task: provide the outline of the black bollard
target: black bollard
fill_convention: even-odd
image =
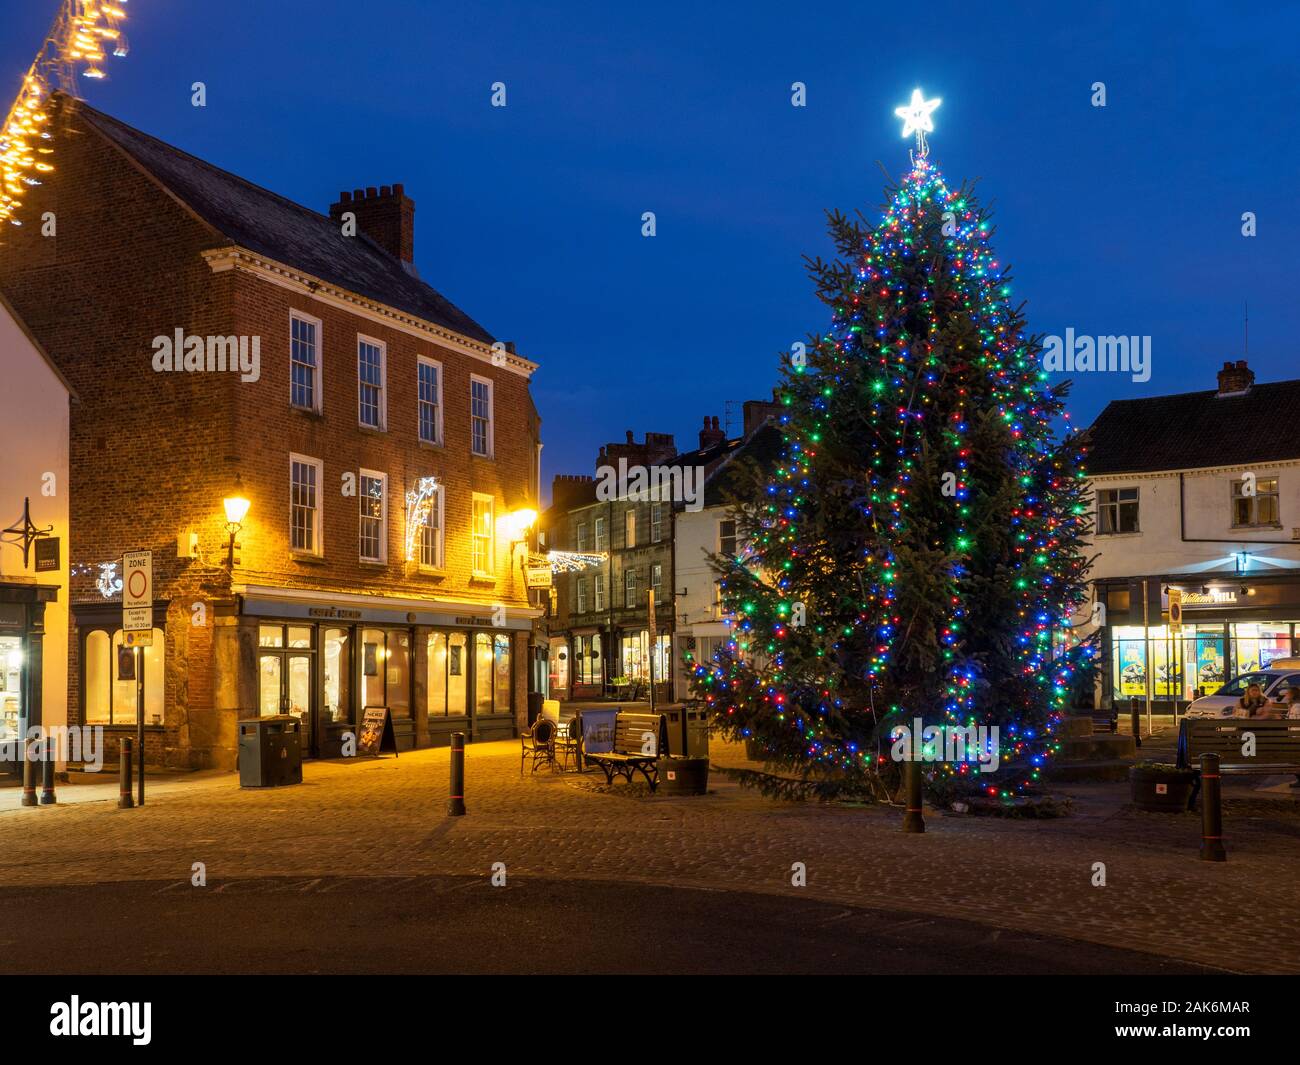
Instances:
[[[35,783],[35,770],[32,741],[26,740],[22,743],[23,757],[23,764],[22,773],[23,787],[21,801],[21,805],[25,807],[38,805]]]
[[[902,828],[905,833],[924,833],[925,829],[923,814],[921,769],[918,762],[910,759],[903,763],[903,771],[906,801],[906,809]]]
[[[1138,697],[1131,697],[1129,706],[1130,716],[1131,732],[1137,748],[1141,748],[1142,744],[1140,725],[1139,702]]]
[[[48,739],[42,744],[43,753],[42,764],[42,788],[40,798],[41,805],[51,805],[57,802],[54,779],[55,769],[55,754],[52,741]]]
[[[125,738],[121,741],[120,752],[120,792],[118,805],[120,809],[129,809],[135,806],[132,794],[132,743],[130,739]]]
[[[1220,862],[1226,861],[1226,852],[1223,844],[1222,825],[1220,755],[1208,752],[1201,755],[1202,806],[1203,820],[1203,839],[1200,855],[1201,860]]]
[[[451,760],[450,787],[450,794],[447,811],[449,816],[462,816],[466,814],[464,799],[464,755],[465,733],[455,732],[451,735],[450,756]]]

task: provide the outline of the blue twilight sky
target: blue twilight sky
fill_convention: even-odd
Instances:
[[[589,472],[598,446],[630,429],[673,432],[685,450],[706,414],[726,415],[726,403],[769,393],[779,350],[826,324],[803,270],[801,254],[828,254],[822,210],[863,208],[876,217],[884,183],[877,161],[898,175],[908,158],[893,111],[916,86],[941,99],[931,153],[952,185],[971,177],[997,212],[996,250],[1012,267],[1034,331],[1150,335],[1154,351],[1150,381],[1098,373],[1075,383],[1071,420],[1085,426],[1108,399],[1210,388],[1222,359],[1243,354],[1243,302],[1250,301],[1249,357],[1261,380],[1300,376],[1296,279],[1300,14],[1296,4],[952,2],[559,3],[472,0],[129,0],[131,56],[111,61],[109,81],[84,84],[88,100],[129,123],[322,212],[342,189],[401,181],[417,202],[416,260],[425,279],[540,366],[533,390],[544,421],[544,473]],[[56,0],[0,0],[0,86],[9,98],[44,34]],[[506,82],[508,107],[490,107],[490,85]],[[191,107],[190,84],[207,84],[208,107]],[[657,213],[658,236],[641,237],[642,212]],[[807,107],[791,107],[792,82],[807,83]],[[1258,237],[1242,237],[1242,212],[1257,213]],[[1093,82],[1106,83],[1107,107],[1090,105]]]

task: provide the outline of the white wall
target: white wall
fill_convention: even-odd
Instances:
[[[694,636],[697,642],[696,654],[699,659],[710,657],[715,640],[723,638],[728,631],[717,608],[716,575],[705,554],[719,549],[718,529],[720,520],[731,516],[731,508],[718,505],[697,511],[678,510],[675,518],[674,559],[676,632],[678,645],[674,650],[679,663],[683,638]],[[685,699],[690,691],[689,678],[680,667],[676,672],[675,699]]]
[[[1186,536],[1224,542],[1182,542],[1179,517],[1179,478],[1177,473],[1121,475],[1092,478],[1093,490],[1135,487],[1139,490],[1139,533],[1093,536],[1093,551],[1098,554],[1090,578],[1118,577],[1195,572],[1235,574],[1235,554],[1246,550],[1253,556],[1248,573],[1284,575],[1300,565],[1300,541],[1291,541],[1293,528],[1300,528],[1300,460],[1290,462],[1185,472]],[[1231,481],[1242,479],[1244,472],[1253,472],[1258,479],[1278,477],[1281,528],[1239,529],[1232,528]],[[1260,543],[1267,540],[1285,540],[1283,544]]]
[[[60,538],[60,572],[34,573],[34,556],[24,572],[21,548],[7,544],[0,547],[0,579],[18,579],[59,586],[57,601],[46,604],[43,673],[43,720],[46,725],[67,724],[69,564],[68,517],[69,442],[69,396],[64,385],[1,301],[0,304],[0,527],[10,527],[21,517],[24,497],[30,497],[31,521],[42,529],[53,524],[53,535]]]

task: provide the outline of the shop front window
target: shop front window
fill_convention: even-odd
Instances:
[[[427,688],[429,717],[464,717],[467,712],[467,677],[468,671],[467,650],[468,638],[465,632],[433,632],[428,638]]]
[[[84,645],[85,686],[83,711],[85,723],[107,725],[136,724],[139,701],[143,693],[144,723],[152,725],[163,724],[165,643],[162,630],[154,628],[152,645],[141,649],[138,655],[132,647],[124,646],[122,631],[118,630],[111,635],[105,630],[93,630],[87,633]]]
[[[404,630],[363,629],[361,643],[362,662],[363,706],[388,706],[394,718],[410,716],[410,634]]]
[[[324,655],[324,698],[323,713],[326,723],[348,723],[353,722],[352,697],[351,637],[349,628],[326,628],[323,635],[322,644]]]
[[[502,714],[510,712],[510,637],[504,634],[476,633],[475,638],[475,714]]]
[[[671,635],[660,635],[656,637],[654,652],[654,679],[658,682],[664,682],[670,679],[671,657]]]
[[[1267,668],[1273,660],[1291,656],[1291,622],[1278,623],[1235,623],[1231,625],[1234,666],[1233,674],[1236,675]]]
[[[561,689],[566,691],[569,686],[569,650],[561,643],[553,642],[550,647],[549,661],[550,663],[549,682],[551,690]]]
[[[621,674],[625,678],[638,680],[647,679],[648,647],[648,632],[643,630],[638,633],[626,634],[621,638],[621,652],[620,656]]]
[[[23,638],[16,636],[0,636],[0,742],[13,741],[19,737],[22,712],[22,692]]]

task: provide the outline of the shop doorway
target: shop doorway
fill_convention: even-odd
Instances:
[[[259,716],[286,714],[299,718],[303,757],[313,756],[317,753],[314,670],[313,626],[277,625],[260,625],[259,630]]]

